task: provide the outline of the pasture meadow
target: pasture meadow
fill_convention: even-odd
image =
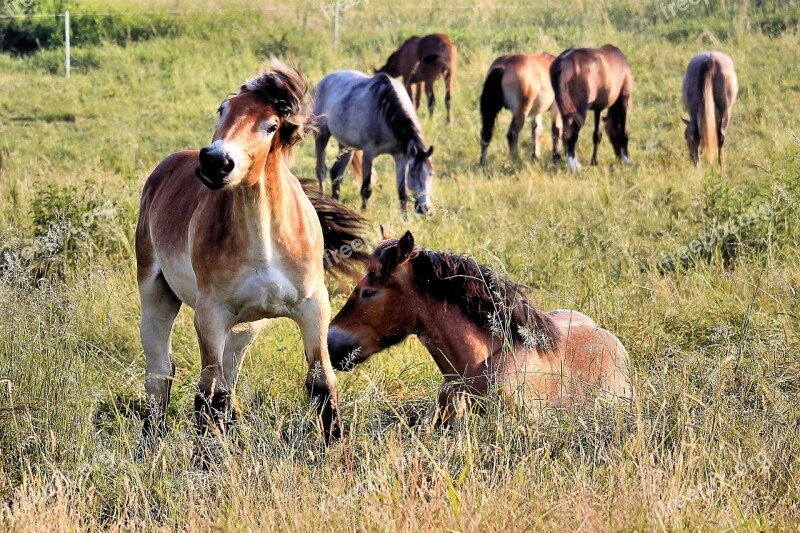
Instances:
[[[797,529],[800,524],[800,78],[799,4],[792,0],[702,1],[665,19],[658,2],[632,0],[509,4],[492,0],[401,4],[379,0],[342,3],[339,48],[334,51],[331,11],[325,2],[263,3],[171,0],[18,2],[4,3],[38,15],[70,9],[76,23],[71,78],[63,77],[62,18],[13,19],[14,31],[31,49],[0,52],[0,456],[0,527],[5,530],[316,530],[740,530]],[[398,234],[409,228],[422,246],[467,253],[529,287],[532,300],[545,309],[576,308],[617,334],[630,351],[637,398],[631,408],[509,413],[495,406],[446,432],[412,424],[431,407],[441,377],[416,338],[377,356],[351,373],[338,373],[346,438],[326,451],[301,383],[306,371],[299,331],[289,319],[274,320],[249,352],[237,393],[244,417],[232,436],[211,444],[215,462],[207,473],[198,466],[192,408],[200,361],[190,310],[181,311],[172,340],[177,373],[168,414],[169,435],[153,454],[140,453],[144,358],[139,341],[133,238],[142,181],[165,155],[209,142],[218,105],[272,55],[297,65],[312,83],[333,69],[377,67],[408,35],[446,32],[460,49],[452,124],[445,124],[442,86],[434,116],[421,109],[422,128],[435,149],[434,215],[401,219],[390,157],[378,158],[368,218]],[[486,68],[498,54],[606,44],[617,44],[629,58],[636,82],[631,119],[631,166],[621,168],[604,138],[599,165],[571,175],[563,162],[531,161],[528,128],[521,137],[521,163],[510,162],[503,135],[511,117],[501,112],[486,173],[477,164],[480,152],[478,100]],[[735,62],[741,88],[728,134],[726,167],[690,166],[681,123],[680,79],[691,55],[706,49],[724,50]],[[298,147],[293,172],[314,178],[313,139]],[[348,283],[329,281],[334,313],[350,294]],[[344,203],[358,207],[358,181],[351,174],[342,188]],[[592,135],[584,129],[577,148],[587,164]],[[0,19],[5,37],[12,22]]]

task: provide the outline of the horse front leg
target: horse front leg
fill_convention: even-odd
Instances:
[[[327,171],[325,160],[325,152],[330,136],[330,132],[324,123],[320,123],[315,138],[316,168],[316,172],[321,192],[324,194],[325,188],[324,184]]]
[[[396,179],[399,201],[400,199],[401,210],[403,217],[407,217],[407,210],[408,196],[406,182],[407,182],[408,164],[408,159],[403,155],[395,155],[396,173]]]
[[[232,423],[231,411],[232,407],[231,390],[224,376],[224,354],[227,336],[235,319],[225,307],[214,301],[200,297],[198,302],[194,322],[198,338],[201,355],[201,374],[195,401],[195,411],[199,435],[205,436],[213,427],[225,434]]]
[[[372,177],[373,155],[364,151],[362,157],[362,184],[361,188],[362,210],[366,210],[368,200],[372,193],[371,179]]]
[[[314,295],[299,304],[292,318],[299,324],[309,370],[305,382],[311,403],[318,411],[327,444],[340,439],[342,434],[342,424],[339,410],[337,380],[332,367],[328,350],[327,340],[330,312],[328,294],[325,285],[321,283]]]

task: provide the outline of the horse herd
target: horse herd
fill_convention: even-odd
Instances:
[[[615,402],[633,397],[627,352],[618,338],[581,313],[571,310],[542,311],[529,301],[522,288],[468,257],[420,248],[409,231],[396,240],[384,232],[372,255],[363,250],[364,217],[338,202],[341,181],[348,166],[362,166],[362,209],[370,197],[373,158],[388,153],[395,158],[399,199],[405,212],[410,188],[418,213],[429,212],[433,147],[427,147],[415,112],[423,85],[431,112],[434,107],[433,81],[444,76],[448,122],[457,52],[449,38],[438,34],[406,41],[372,77],[356,71],[339,71],[324,77],[311,92],[300,72],[273,59],[264,73],[241,86],[238,93],[220,103],[218,123],[208,147],[171,154],[158,165],[144,184],[136,233],[137,274],[142,310],[140,333],[146,358],[145,385],[149,408],[143,429],[146,442],[153,443],[166,431],[165,414],[175,373],[171,349],[172,326],[182,304],[192,307],[202,362],[195,407],[199,433],[226,432],[236,415],[232,400],[245,352],[272,317],[290,317],[299,325],[308,366],[306,385],[328,443],[342,436],[335,369],[347,370],[411,335],[417,335],[434,359],[445,380],[432,419],[447,424],[480,397],[495,395],[514,405],[524,401],[567,406],[587,397]],[[595,118],[593,165],[601,137],[601,117],[618,159],[628,162],[628,119],[633,83],[630,66],[620,50],[608,44],[600,49],[569,49],[557,57],[544,53],[502,56],[491,64],[480,99],[482,160],[484,164],[496,117],[504,106],[514,114],[507,136],[512,157],[517,157],[518,136],[527,118],[533,118],[534,157],[541,157],[542,112],[551,111],[554,159],[565,144],[570,170],[579,168],[574,147],[590,110]],[[690,114],[685,133],[693,163],[697,164],[700,150],[717,150],[721,165],[724,138],[737,88],[731,59],[714,51],[693,57],[683,82],[683,97]],[[368,268],[332,322],[324,269],[351,274],[363,263]],[[295,145],[315,131],[318,189],[289,171]],[[341,147],[331,171],[333,199],[324,195],[325,149],[332,135]],[[324,255],[350,245],[352,253],[324,265]]]

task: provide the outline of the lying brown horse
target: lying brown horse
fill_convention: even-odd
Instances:
[[[566,50],[559,55],[550,67],[551,82],[555,92],[555,98],[563,119],[564,137],[570,170],[574,172],[579,168],[575,148],[580,130],[585,122],[589,111],[595,111],[595,119],[593,140],[594,146],[591,164],[597,165],[597,149],[602,137],[599,126],[602,112],[607,109],[608,113],[603,119],[605,127],[617,157],[625,164],[631,162],[628,153],[630,100],[634,87],[632,72],[626,58],[619,49],[609,43],[599,49],[585,48]]]
[[[480,100],[480,107],[482,119],[481,140],[481,165],[485,164],[489,145],[491,141],[497,114],[505,107],[512,112],[513,117],[506,136],[511,157],[518,160],[517,146],[520,133],[527,118],[532,117],[533,157],[538,160],[541,156],[541,139],[543,132],[542,114],[549,109],[552,121],[553,159],[560,159],[561,117],[555,102],[554,92],[550,81],[549,68],[556,57],[546,52],[541,51],[530,55],[506,55],[498,57],[491,65],[485,80]]]
[[[421,100],[421,87],[424,83],[425,93],[427,97],[429,113],[432,115],[435,103],[434,83],[441,75],[444,79],[446,87],[445,104],[447,112],[447,122],[451,117],[451,94],[456,73],[457,63],[457,49],[450,39],[442,34],[432,34],[422,37],[412,36],[403,43],[398,50],[392,53],[383,67],[376,69],[375,73],[384,72],[393,77],[402,77],[407,91],[414,101],[415,106],[418,110]],[[416,96],[412,95],[412,85],[416,86]]]
[[[600,395],[613,399],[633,397],[628,374],[628,358],[626,350],[617,338],[578,311],[560,310],[544,313],[529,302],[519,286],[500,277],[487,267],[476,264],[471,258],[416,247],[411,233],[407,232],[400,240],[388,239],[380,243],[368,261],[368,269],[329,328],[328,341],[332,364],[339,370],[350,370],[373,355],[415,333],[431,354],[445,379],[438,401],[445,423],[454,412],[454,403],[465,397],[486,395],[496,391],[512,402],[526,398],[561,405]]]
[[[269,317],[291,317],[299,324],[309,368],[306,385],[322,416],[325,435],[330,440],[340,435],[336,379],[330,361],[326,342],[330,310],[323,269],[323,252],[357,238],[353,232],[364,220],[340,204],[316,194],[309,198],[305,189],[287,167],[295,143],[305,136],[311,124],[304,107],[308,86],[298,72],[275,61],[267,72],[243,85],[239,93],[220,104],[219,119],[211,144],[201,149],[171,154],[158,165],[144,185],[136,234],[137,275],[142,308],[141,338],[146,358],[145,386],[151,408],[143,430],[148,441],[165,431],[164,417],[175,372],[170,351],[171,329],[182,303],[195,309],[194,321],[202,359],[201,372],[195,407],[200,432],[204,435],[213,424],[225,431],[233,416],[232,397],[245,353]],[[346,267],[346,257],[340,257],[331,266]]]
[[[683,119],[686,125],[685,136],[688,146],[691,160],[696,167],[699,163],[699,152],[703,149],[709,162],[713,160],[716,151],[719,165],[723,164],[723,149],[726,131],[730,121],[731,111],[738,92],[738,82],[732,59],[727,55],[720,52],[704,52],[693,57],[689,63],[682,85],[682,95],[684,104],[690,115],[690,120]]]

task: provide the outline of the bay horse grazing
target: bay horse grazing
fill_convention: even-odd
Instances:
[[[569,170],[574,172],[580,167],[575,151],[579,133],[590,110],[595,112],[592,165],[597,165],[597,150],[602,137],[600,130],[601,111],[608,110],[607,116],[603,117],[604,125],[617,157],[625,164],[631,162],[628,153],[630,100],[635,85],[630,67],[622,52],[615,46],[607,44],[599,49],[587,48],[569,49],[561,53],[550,66],[550,74],[556,101],[563,119],[563,137],[567,152]]]
[[[326,439],[336,439],[341,433],[336,383],[326,343],[330,310],[323,269],[323,253],[357,237],[354,232],[364,220],[335,201],[327,200],[303,186],[287,167],[295,144],[305,136],[313,122],[302,109],[309,87],[297,71],[274,60],[266,72],[243,85],[238,93],[220,104],[218,121],[211,144],[201,149],[174,153],[160,163],[145,182],[136,234],[137,276],[142,308],[141,338],[146,358],[145,390],[152,407],[144,425],[144,437],[150,441],[166,430],[164,416],[175,371],[170,351],[171,328],[182,304],[193,307],[202,365],[195,407],[199,431],[204,435],[213,425],[225,432],[232,419],[232,397],[245,353],[268,318],[289,317],[299,323],[309,369],[305,384],[321,415]],[[347,263],[338,261],[331,266],[345,268]]]
[[[374,354],[399,343],[412,334],[417,335],[434,359],[445,380],[437,399],[444,423],[453,415],[456,404],[466,397],[498,393],[511,403],[523,400],[560,405],[599,396],[612,400],[633,397],[628,374],[628,355],[620,341],[611,333],[601,328],[590,318],[576,311],[560,310],[544,313],[530,302],[517,284],[502,278],[490,269],[467,257],[418,248],[410,231],[398,240],[387,239],[380,243],[369,259],[367,273],[358,283],[344,306],[332,321],[328,336],[332,364],[339,370],[350,370]]]
[[[553,147],[553,159],[560,159],[561,131],[562,123],[551,84],[549,70],[555,56],[543,51],[528,55],[503,55],[494,60],[490,67],[485,80],[480,100],[480,107],[482,119],[481,140],[481,164],[485,166],[489,143],[491,142],[497,114],[504,108],[510,109],[513,117],[506,136],[508,141],[510,154],[513,159],[518,159],[517,147],[519,135],[526,121],[530,116],[532,127],[533,157],[538,160],[541,156],[541,139],[543,132],[542,114],[547,110],[551,112]]]
[[[683,103],[690,115],[690,120],[682,119],[686,125],[685,134],[691,161],[695,166],[699,165],[699,154],[702,149],[710,163],[713,159],[716,151],[720,167],[723,162],[723,149],[726,131],[730,121],[732,107],[737,97],[738,89],[738,82],[732,59],[726,54],[719,52],[703,52],[693,57],[689,62],[682,86]]]
[[[438,78],[443,76],[446,88],[445,102],[448,124],[451,119],[451,95],[457,67],[457,50],[454,44],[445,34],[431,34],[423,37],[413,36],[408,39],[394,52],[390,55],[385,65],[375,70],[376,74],[382,72],[394,77],[402,77],[404,85],[409,95],[413,97],[415,108],[418,109],[421,101],[421,87],[424,86],[429,112],[432,116],[435,104],[434,83]],[[412,85],[416,88],[415,95],[412,95]]]
[[[374,158],[382,154],[391,154],[395,160],[397,189],[403,213],[407,211],[408,189],[412,191],[416,213],[427,214],[431,208],[430,196],[434,170],[430,159],[433,152],[433,147],[426,148],[420,125],[409,97],[397,81],[383,73],[370,77],[358,71],[338,71],[325,76],[314,89],[314,114],[317,120],[316,141],[316,173],[322,190],[326,176],[325,150],[331,135],[339,142],[340,151],[331,173],[333,199],[339,198],[341,184],[348,166],[353,160],[353,150],[361,150],[362,184],[361,189],[362,209],[366,209],[367,202],[372,193],[372,171]]]

